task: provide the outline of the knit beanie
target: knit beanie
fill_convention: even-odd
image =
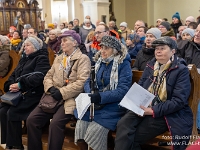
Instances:
[[[51,23],[49,25],[48,23],[48,28],[50,28],[54,29],[54,25],[55,24]]]
[[[186,18],[186,21],[195,22],[195,18],[192,16],[190,16]]]
[[[177,12],[171,17],[174,18],[178,18],[176,19],[180,20],[180,16],[178,12]]]
[[[163,23],[162,21],[160,25],[164,26],[168,31],[171,29],[170,23],[165,21],[163,21]]]
[[[28,42],[32,43],[35,49],[38,50],[42,48],[43,44],[42,40],[40,39],[35,36],[29,36],[24,42],[24,43]]]
[[[195,33],[193,29],[187,28],[183,30],[182,33],[183,36],[183,33],[187,33],[190,34],[191,37],[194,37]]]
[[[153,36],[157,39],[161,37],[162,32],[157,28],[153,28],[149,29],[146,33],[146,34],[150,34],[155,35]]]
[[[2,43],[3,46],[7,40],[8,41],[9,41],[8,45],[10,43],[10,39],[6,36],[0,35],[0,40]]]
[[[126,22],[122,22],[121,24],[120,22],[120,26],[127,27],[127,23]]]

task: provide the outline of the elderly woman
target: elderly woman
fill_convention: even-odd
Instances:
[[[96,92],[93,94],[88,94],[91,98],[91,103],[94,103],[95,107],[94,114],[94,118],[92,122],[89,122],[90,112],[91,111],[87,111],[83,117],[82,120],[78,120],[76,125],[75,132],[75,142],[81,150],[87,150],[88,145],[95,150],[107,150],[107,135],[109,130],[115,130],[118,120],[122,117],[125,112],[123,108],[120,108],[118,104],[119,104],[122,99],[127,92],[131,85],[132,79],[132,74],[130,65],[130,61],[131,61],[130,57],[127,53],[127,49],[125,47],[121,47],[120,41],[118,41],[115,37],[111,36],[104,36],[100,44],[101,48],[99,52],[95,56],[96,60],[95,69]],[[89,93],[91,92],[89,83],[89,79],[85,86],[85,92]],[[75,115],[77,118],[77,111],[75,111]]]
[[[8,71],[8,67],[10,63],[9,53],[10,49],[10,41],[8,37],[6,36],[4,36],[0,35],[0,78],[4,77],[7,73]]]
[[[79,32],[79,34],[81,38],[81,42],[84,43],[85,43],[86,38],[88,34],[90,31],[94,31],[94,28],[92,28],[91,21],[89,19],[85,19],[84,22],[84,23],[83,27],[80,27]]]
[[[61,150],[65,136],[64,133],[66,123],[68,123],[72,117],[73,111],[75,108],[75,98],[79,93],[83,92],[83,87],[86,80],[90,74],[90,70],[91,66],[89,58],[81,52],[78,46],[81,42],[80,36],[73,30],[68,30],[63,33],[58,39],[61,40],[61,45],[63,52],[61,55],[57,56],[51,68],[48,72],[44,79],[44,87],[45,93],[49,93],[55,100],[60,101],[64,101],[64,103],[57,109],[55,113],[50,113],[44,112],[42,108],[38,106],[32,112],[29,116],[27,120],[28,136],[28,150],[42,150],[42,143],[41,141],[42,129],[49,120],[52,119],[50,123],[49,129],[48,148],[50,150],[57,150],[55,149]]]
[[[59,53],[60,49],[60,45],[61,43],[58,39],[58,30],[57,29],[53,29],[49,31],[49,36],[48,47],[56,53]]]
[[[7,81],[5,82],[4,87],[4,91],[7,92],[7,91],[14,92],[20,91],[25,92],[24,99],[19,102],[17,106],[13,106],[3,103],[0,104],[0,108],[1,130],[1,143],[6,145],[6,149],[23,149],[22,140],[21,136],[22,136],[21,129],[22,131],[22,120],[26,120],[31,111],[36,107],[43,93],[43,80],[45,75],[50,68],[47,50],[41,49],[42,45],[42,41],[35,36],[31,36],[26,39],[24,43],[25,51],[24,56],[20,59],[19,63],[14,71]]]
[[[10,39],[6,36],[4,36],[0,35],[0,78],[4,77],[8,72],[9,71],[10,57],[9,59],[10,44]],[[0,89],[0,97],[3,93]]]
[[[173,145],[173,149],[182,150],[186,148],[189,141],[191,133],[192,133],[193,119],[192,111],[188,105],[188,99],[191,89],[190,84],[189,71],[185,62],[183,59],[179,58],[175,55],[175,51],[177,47],[177,45],[175,41],[169,37],[163,37],[154,41],[152,44],[155,48],[155,59],[154,59],[148,63],[140,80],[138,84],[156,96],[152,102],[148,108],[141,106],[144,111],[144,116],[142,117],[137,115],[131,111],[128,111],[124,117],[118,122],[117,129],[115,144],[115,150],[140,149],[140,144],[144,143],[149,140],[163,133],[168,130],[171,132],[172,142],[176,143],[178,144]]]

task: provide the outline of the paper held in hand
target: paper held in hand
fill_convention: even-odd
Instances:
[[[141,106],[148,107],[149,105],[155,97],[155,95],[154,95],[136,83],[134,83],[122,100],[119,105],[128,109],[141,116],[143,116],[144,112],[144,110],[139,107]]]
[[[90,93],[80,93],[76,99],[75,98],[76,104],[76,106],[78,114],[78,118],[81,120],[88,108],[91,104],[91,99],[90,101],[91,98],[87,95]]]

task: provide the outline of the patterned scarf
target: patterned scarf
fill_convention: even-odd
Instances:
[[[73,56],[77,49],[76,48],[70,56],[66,56],[68,55],[64,52],[63,57],[63,59],[60,65],[59,70],[62,69],[68,74],[71,67],[70,60],[72,56]]]
[[[113,63],[110,77],[110,89],[107,90],[113,90],[117,88],[118,82],[118,67],[119,63],[120,55],[114,56],[115,55],[111,55],[110,57],[106,59],[102,59],[102,57],[99,58],[95,65],[95,73],[96,75],[100,67],[101,62],[108,63],[112,61],[113,59]]]
[[[156,61],[155,65],[154,63],[154,80],[150,86],[149,85],[148,91],[154,94],[154,95],[158,95],[161,101],[166,101],[167,99],[166,81],[166,73],[169,68],[171,65],[171,60],[169,60],[166,64],[160,65],[159,62]]]

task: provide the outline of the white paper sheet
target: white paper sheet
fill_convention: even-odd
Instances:
[[[80,93],[76,99],[75,98],[76,104],[76,106],[78,114],[78,118],[81,120],[88,108],[91,104],[91,99],[90,101],[91,98],[87,95],[90,93]]]
[[[149,105],[155,97],[154,95],[136,83],[134,83],[122,100],[120,103],[121,106],[126,108],[132,111],[141,116],[143,116],[144,112],[144,110],[139,107],[141,106],[148,107]]]

